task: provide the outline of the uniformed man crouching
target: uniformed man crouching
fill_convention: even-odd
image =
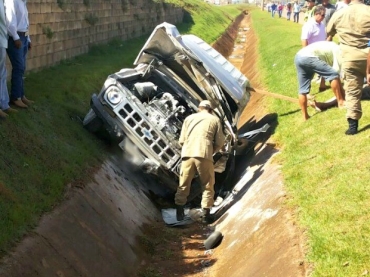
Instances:
[[[187,202],[187,198],[190,192],[191,184],[192,180],[197,172],[199,176],[201,187],[203,191],[201,205],[202,209],[201,220],[204,223],[209,223],[210,219],[210,209],[213,205],[214,201],[214,185],[215,181],[213,159],[213,154],[220,150],[223,145],[225,139],[222,126],[219,118],[213,114],[213,109],[209,100],[204,100],[200,102],[198,112],[187,117],[183,124],[179,141],[182,146],[182,160],[179,184],[175,197],[177,221],[184,220],[184,206]]]

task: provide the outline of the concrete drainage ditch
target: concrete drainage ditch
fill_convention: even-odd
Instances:
[[[137,276],[138,270],[147,254],[145,249],[137,243],[137,236],[143,233],[145,227],[162,221],[159,209],[148,197],[148,189],[157,184],[147,176],[133,172],[124,166],[120,157],[113,156],[106,160],[95,174],[92,181],[82,189],[73,189],[63,204],[42,218],[38,227],[14,249],[13,253],[3,259],[0,269],[0,276],[8,277],[47,276]],[[244,277],[275,276],[306,276],[308,271],[304,261],[301,232],[296,226],[291,212],[282,205],[285,198],[283,185],[278,166],[270,160],[278,152],[268,138],[260,137],[259,142],[253,145],[250,154],[238,159],[235,186],[232,191],[233,201],[222,217],[212,225],[213,230],[221,232],[223,236],[222,242],[211,254],[214,262],[198,273],[191,272],[179,276]],[[232,62],[240,65],[241,71],[252,80],[257,77],[252,65],[256,58],[253,32],[251,28],[249,15],[244,14],[239,17],[215,46],[224,55],[233,57]],[[240,128],[258,127],[266,123],[276,127],[276,115],[266,115],[263,109],[263,97],[255,94],[243,115],[244,123]],[[245,46],[232,46],[241,27],[245,36]],[[176,276],[169,273],[162,276]],[[242,57],[247,57],[249,61],[244,61]]]

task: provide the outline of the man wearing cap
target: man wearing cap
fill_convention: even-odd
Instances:
[[[368,43],[370,38],[370,7],[357,0],[352,0],[348,7],[335,12],[328,24],[326,30],[328,34],[328,40],[331,40],[337,33],[339,37],[344,85],[346,96],[346,105],[347,111],[346,116],[348,124],[348,128],[345,132],[346,135],[355,135],[358,131],[358,124],[359,120],[362,116],[361,97],[364,80],[366,77],[366,66],[369,49]]]
[[[201,205],[202,209],[201,220],[204,224],[210,222],[210,210],[214,202],[214,185],[215,181],[213,159],[213,154],[219,151],[223,145],[225,139],[220,119],[213,114],[213,109],[209,100],[204,100],[200,102],[198,112],[187,117],[184,121],[181,132],[179,142],[182,147],[182,161],[179,182],[179,186],[175,195],[176,213],[178,221],[183,220],[184,216],[184,210],[183,206],[186,204],[188,195],[189,195],[192,181],[196,173],[198,173],[201,187],[203,191]]]

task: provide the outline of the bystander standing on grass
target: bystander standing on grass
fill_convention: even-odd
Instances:
[[[292,11],[292,5],[289,1],[286,5],[287,16],[287,20],[290,21],[290,19]]]
[[[370,36],[370,7],[357,0],[352,0],[351,4],[346,8],[340,10],[334,14],[327,27],[328,39],[330,40],[334,35],[338,33],[340,43],[342,64],[342,68],[344,76],[344,82],[346,93],[346,102],[347,112],[346,116],[348,124],[348,128],[345,132],[346,135],[355,135],[358,131],[359,120],[362,116],[361,96],[362,90],[366,76],[366,67],[367,55],[369,51],[368,44]]]
[[[301,10],[301,9],[300,5],[299,5],[297,0],[295,2],[294,0],[293,9],[293,13],[294,21],[295,23],[299,23],[299,14]]]

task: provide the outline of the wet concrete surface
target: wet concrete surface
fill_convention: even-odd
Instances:
[[[238,130],[248,130],[262,127],[266,122],[271,126],[268,132],[258,135],[251,141],[252,147],[247,155],[239,157],[234,181],[236,184],[233,192],[235,200],[233,204],[221,218],[215,223],[215,229],[223,233],[224,237],[222,243],[215,251],[213,257],[219,261],[211,268],[208,276],[216,277],[227,276],[241,277],[246,276],[250,277],[261,276],[309,276],[309,266],[305,264],[304,255],[304,237],[302,231],[296,226],[293,212],[283,205],[286,197],[279,165],[273,162],[274,155],[278,155],[279,150],[270,138],[278,124],[277,114],[267,114],[264,102],[266,96],[256,93],[252,93],[251,99],[241,118],[241,124]],[[234,64],[250,79],[252,87],[263,89],[256,66],[257,56],[257,49],[256,38],[251,26],[250,17],[246,16],[241,23],[239,29],[241,35],[246,38],[245,44],[240,45],[236,44],[230,60]],[[238,59],[242,51],[245,59]]]
[[[82,189],[73,189],[70,196],[65,202],[51,213],[44,216],[35,230],[16,248],[12,254],[4,259],[0,268],[0,277],[20,276],[18,277],[35,276],[134,276],[139,262],[138,257],[143,255],[143,250],[137,247],[135,239],[141,232],[141,226],[154,220],[162,220],[157,209],[144,193],[141,187],[145,188],[150,180],[144,176],[130,172],[121,166],[123,161],[115,156],[104,162],[94,177],[94,181]]]
[[[1,262],[0,277],[55,276],[136,276],[136,270],[142,262],[140,257],[145,256],[145,249],[138,246],[137,238],[143,231],[143,227],[162,220],[158,209],[147,196],[148,186],[157,185],[149,177],[132,171],[124,166],[120,157],[111,156],[95,174],[92,182],[82,189],[73,189],[66,201],[51,213],[44,216],[35,230],[26,238]],[[231,194],[232,200],[231,204],[221,217],[213,224],[214,229],[221,231],[224,237],[221,243],[212,253],[212,259],[217,261],[205,271],[198,274],[187,274],[181,276],[240,277],[278,276],[285,277],[290,276],[294,277],[307,276],[308,272],[304,260],[302,233],[295,224],[294,214],[284,206],[285,195],[284,188],[278,165],[273,162],[273,158],[279,151],[269,137],[277,125],[276,114],[266,114],[263,95],[253,94],[250,102],[242,117],[241,131],[259,127],[268,122],[271,126],[268,133],[255,137],[248,152],[237,158],[235,175],[231,185],[236,184]],[[258,76],[254,66],[257,55],[254,35],[250,27],[250,18],[246,14],[238,23],[242,29],[233,27],[233,35],[227,34],[227,43],[219,42],[219,47],[230,48],[230,39],[238,32],[242,32],[246,40],[245,45],[236,45],[228,55],[232,55],[231,61],[250,79],[253,85],[260,86]]]

